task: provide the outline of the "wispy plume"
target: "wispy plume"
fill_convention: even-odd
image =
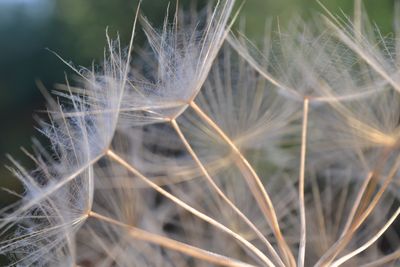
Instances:
[[[36,141],[32,152],[24,151],[38,167],[30,172],[12,158],[10,169],[26,188],[18,202],[0,211],[0,253],[8,256],[11,266],[294,266],[395,266],[400,260],[399,205],[399,115],[398,41],[382,37],[377,27],[371,26],[360,1],[355,0],[354,18],[333,15],[322,6],[325,13],[314,18],[318,23],[310,24],[297,19],[285,29],[273,20],[268,20],[261,48],[242,33],[231,32],[238,13],[234,13],[235,0],[220,0],[199,12],[176,10],[173,18],[167,13],[161,30],[153,26],[137,8],[130,44],[127,49],[122,49],[119,39],[112,41],[107,34],[107,47],[102,66],[79,70],[60,57],[80,77],[73,87],[68,80],[49,96],[42,84],[38,84],[48,101],[49,120],[41,123],[40,131],[51,141],[50,152]],[[147,49],[136,48],[134,38],[139,22],[147,38]]]

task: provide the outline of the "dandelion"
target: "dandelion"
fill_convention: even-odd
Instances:
[[[398,263],[400,237],[395,227],[400,213],[398,179],[398,122],[399,114],[396,49],[389,49],[389,41],[378,35],[378,45],[363,14],[361,2],[356,0],[354,21],[338,18],[327,12],[328,17],[318,18],[327,28],[311,27],[298,20],[286,32],[279,27],[275,32],[272,19],[267,25],[267,33],[263,48],[259,49],[242,34],[230,34],[231,28],[238,14],[233,13],[234,0],[223,0],[199,13],[193,13],[188,17],[177,9],[171,24],[167,13],[162,30],[157,30],[137,9],[130,46],[124,53],[118,39],[114,42],[107,36],[108,51],[100,69],[77,69],[65,61],[80,77],[81,86],[71,86],[68,81],[55,92],[55,100],[44,92],[48,100],[50,121],[42,124],[41,132],[52,142],[52,151],[48,152],[36,141],[33,155],[24,150],[37,166],[35,171],[27,171],[10,157],[14,167],[10,168],[23,184],[25,191],[19,202],[1,211],[0,232],[0,253],[10,256],[10,266],[262,266],[384,266]],[[139,50],[134,47],[135,22],[139,20],[148,40],[148,49]]]

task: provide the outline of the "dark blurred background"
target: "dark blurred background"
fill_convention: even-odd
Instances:
[[[6,157],[7,152],[29,169],[32,165],[20,150],[21,146],[30,149],[32,136],[41,138],[39,132],[34,129],[38,125],[33,115],[44,108],[44,99],[37,88],[34,80],[40,80],[50,90],[55,84],[64,82],[64,74],[72,74],[67,66],[46,48],[55,51],[68,61],[72,61],[75,65],[90,66],[93,62],[101,62],[105,45],[105,30],[108,25],[111,36],[119,32],[123,44],[127,44],[137,4],[135,0],[0,0],[0,157],[0,187],[5,187],[19,192],[21,189],[15,179],[5,167],[9,162]],[[299,13],[306,19],[313,13],[323,11],[315,0],[247,0],[239,17],[246,17],[247,32],[252,39],[262,36],[265,18],[278,15],[283,24]],[[393,17],[392,13],[394,0],[365,0],[364,4],[371,19],[379,25],[383,33],[390,33]],[[143,0],[142,11],[156,25],[162,22],[169,1],[163,0]],[[320,0],[334,13],[340,13],[341,9],[350,16],[353,12],[353,0]],[[1,189],[0,194],[0,208],[16,199]],[[189,0],[180,0],[183,6],[194,2]],[[197,0],[199,7],[208,1]],[[171,8],[175,6],[175,0],[171,0]],[[138,42],[143,42],[143,36],[138,38]]]

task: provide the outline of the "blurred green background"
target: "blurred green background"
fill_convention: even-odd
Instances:
[[[101,62],[105,41],[105,28],[109,26],[109,31],[114,37],[119,31],[123,44],[127,44],[134,15],[137,4],[135,0],[0,0],[0,126],[0,187],[6,187],[17,191],[21,190],[16,180],[4,166],[9,163],[6,157],[7,152],[30,169],[31,164],[20,150],[21,145],[29,150],[32,136],[40,137],[40,133],[34,129],[38,125],[33,114],[44,107],[43,99],[34,81],[40,79],[49,90],[57,83],[63,83],[65,73],[70,74],[69,68],[45,48],[55,51],[68,61],[72,61],[75,65],[90,66],[93,62]],[[298,13],[306,19],[310,14],[323,11],[315,0],[246,0],[240,17],[246,17],[247,32],[252,39],[262,35],[265,18],[278,15],[283,24]],[[385,34],[390,32],[393,18],[392,11],[395,0],[365,0],[364,4],[371,19],[377,23]],[[142,11],[155,25],[160,24],[166,11],[168,1],[160,0],[143,0]],[[353,15],[353,0],[320,0],[334,13],[340,13],[341,8],[346,14]],[[0,190],[0,208],[14,200],[8,193]],[[194,2],[189,0],[180,0],[184,6]],[[207,2],[198,0],[199,6]],[[175,6],[175,1],[171,0],[171,6]],[[138,41],[144,41],[142,36]]]

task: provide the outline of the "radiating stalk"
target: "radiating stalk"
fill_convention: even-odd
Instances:
[[[308,114],[309,101],[308,98],[305,98],[303,103],[303,116],[302,133],[300,165],[299,178],[299,204],[300,214],[301,228],[299,249],[298,258],[298,266],[303,267],[304,265],[305,256],[306,236],[306,220],[305,207],[304,194],[305,166],[306,154],[307,136]]]
[[[169,249],[174,250],[198,259],[209,262],[209,263],[232,267],[248,267],[252,266],[252,265],[215,253],[177,241],[173,239],[152,233],[146,231],[136,227],[128,225],[106,216],[99,214],[95,212],[91,211],[88,216],[114,225],[126,228],[129,234],[132,238],[147,242],[161,246]]]
[[[239,217],[253,230],[260,239],[267,247],[268,249],[280,266],[284,266],[284,264],[277,253],[273,247],[270,243],[260,231],[249,219],[246,215],[243,214],[240,210],[226,195],[215,182],[198,157],[182,132],[176,120],[172,120],[171,123],[184,145],[187,150],[194,160],[200,169],[206,179],[210,185],[222,199],[226,203],[230,206]]]
[[[347,245],[350,242],[351,238],[354,234],[365,221],[371,213],[373,211],[385,192],[392,181],[397,172],[400,167],[400,156],[396,160],[396,161],[390,170],[389,173],[383,182],[380,188],[368,205],[367,203],[365,208],[361,209],[360,213],[356,216],[349,229],[341,238],[334,243],[331,247],[320,259],[315,266],[325,266],[331,263],[335,258]]]
[[[382,235],[390,226],[393,223],[400,213],[400,207],[399,207],[389,220],[386,223],[378,232],[377,234],[376,234],[369,240],[366,243],[355,250],[345,255],[334,262],[332,263],[331,267],[337,267],[341,265],[353,257],[362,252],[372,245],[378,239],[382,236]]]
[[[233,142],[215,122],[206,114],[203,111],[194,101],[188,103],[192,109],[198,114],[201,119],[217,132],[220,137],[228,144],[236,158],[237,163],[249,187],[251,192],[256,200],[266,219],[272,228],[280,249],[284,256],[287,266],[295,266],[296,263],[288,245],[284,239],[280,229],[275,210],[271,200],[266,190],[259,177],[251,165]]]
[[[135,168],[114,152],[111,150],[107,150],[107,155],[116,162],[125,168],[144,182],[159,193],[173,202],[177,205],[201,219],[210,224],[234,238],[255,255],[265,264],[268,266],[273,266],[271,260],[256,247],[240,235],[230,229],[224,225],[212,218],[196,209],[175,196],[168,192],[145,176],[141,173]]]

